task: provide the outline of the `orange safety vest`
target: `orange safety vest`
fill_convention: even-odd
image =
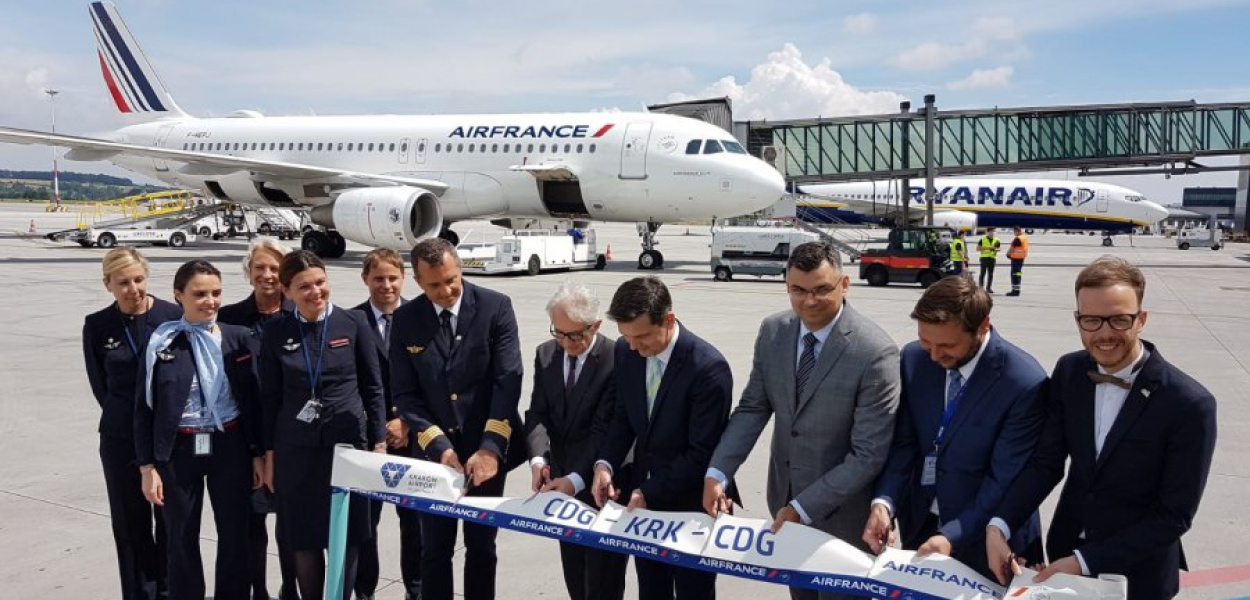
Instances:
[[[1018,260],[1023,260],[1027,257],[1029,246],[1028,235],[1022,234],[1013,239],[1007,254],[1009,259]]]

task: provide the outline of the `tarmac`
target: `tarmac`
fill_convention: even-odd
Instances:
[[[74,226],[74,214],[46,214],[39,205],[0,203],[0,457],[0,588],[8,598],[107,600],[120,597],[104,487],[97,451],[99,410],[91,395],[82,365],[81,328],[83,317],[113,301],[101,282],[100,262],[105,250],[43,240],[41,234]],[[1169,360],[1207,386],[1218,399],[1220,436],[1206,493],[1193,527],[1183,539],[1189,566],[1180,598],[1214,600],[1250,597],[1250,569],[1243,544],[1250,538],[1250,523],[1244,499],[1250,483],[1250,319],[1243,309],[1250,305],[1250,246],[1233,244],[1221,250],[1177,250],[1173,241],[1157,237],[1117,238],[1114,248],[1102,248],[1098,237],[1052,234],[1032,235],[1031,255],[1025,269],[1023,297],[1003,297],[1010,288],[1006,263],[996,269],[994,323],[1000,333],[1036,357],[1048,369],[1060,355],[1080,348],[1073,317],[1075,276],[1081,267],[1104,253],[1121,256],[1140,266],[1149,278],[1144,306],[1150,315],[1144,334]],[[718,347],[731,363],[738,392],[749,376],[754,337],[762,317],[789,308],[780,278],[744,278],[715,283],[708,264],[710,236],[707,226],[664,226],[658,236],[666,268],[657,273],[672,289],[676,313],[684,325]],[[633,224],[601,224],[596,228],[601,246],[610,244],[614,255],[606,270],[472,278],[475,283],[509,294],[516,308],[526,369],[532,366],[535,346],[549,338],[545,302],[560,282],[570,278],[587,284],[607,303],[619,283],[646,273],[636,270],[638,241]],[[555,541],[519,533],[501,531],[498,542],[498,598],[566,598]],[[170,300],[172,274],[183,261],[205,257],[224,271],[224,301],[233,303],[250,293],[240,267],[246,240],[195,242],[183,248],[143,247],[153,268],[149,292]],[[915,326],[907,315],[922,292],[915,284],[873,288],[858,280],[858,267],[847,265],[853,281],[848,300],[902,344],[915,338]],[[358,273],[365,247],[349,243],[347,256],[331,262],[328,270],[335,304],[351,307],[368,297]],[[398,566],[398,529],[393,510],[386,510],[381,524],[382,579],[378,599],[403,599]],[[767,444],[764,437],[738,476],[747,516],[767,517],[764,498]],[[731,600],[789,597],[779,586],[727,577],[718,578],[718,597]],[[202,536],[207,580],[211,582],[216,534],[207,507]],[[484,223],[462,223],[455,227],[465,239],[497,237],[502,231]],[[508,477],[507,494],[528,496],[529,474],[519,469]],[[280,588],[275,551],[271,543],[270,592]],[[527,371],[521,411],[529,404],[531,376]],[[1053,493],[1042,514],[1046,523],[1058,493]],[[631,568],[627,597],[637,596]],[[407,280],[405,297],[418,292],[414,282]],[[616,336],[616,326],[605,320],[604,333]]]

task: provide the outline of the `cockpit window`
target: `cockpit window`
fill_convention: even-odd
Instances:
[[[727,151],[731,153],[740,154],[747,154],[746,150],[736,141],[721,141]]]
[[[713,154],[723,152],[723,149],[720,143],[716,140],[707,140],[705,145],[703,149],[703,154]]]
[[[686,150],[686,154],[690,155],[699,154],[702,142],[702,140],[691,140],[688,144]]]
[[[1144,200],[1143,196],[1133,195],[1126,195],[1125,198],[1127,201],[1134,202],[1140,202]]]

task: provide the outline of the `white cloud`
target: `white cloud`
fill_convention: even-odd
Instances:
[[[950,82],[946,84],[947,89],[954,90],[973,90],[991,88],[1003,88],[1011,86],[1011,78],[1014,72],[1014,68],[1010,66],[1004,66],[991,69],[976,69],[968,76],[962,79]]]
[[[784,119],[822,116],[826,117],[896,112],[904,97],[893,92],[861,90],[845,82],[840,74],[831,68],[827,58],[814,65],[810,65],[803,61],[801,52],[794,44],[786,43],[782,49],[770,54],[765,62],[753,68],[749,80],[741,84],[732,76],[727,76],[695,94],[677,93],[670,94],[669,101],[674,102],[699,98],[727,96],[732,99],[735,117],[739,120]]]
[[[955,33],[967,40],[959,43],[924,42],[900,53],[890,61],[899,68],[910,70],[932,70],[945,68],[954,64],[982,58],[992,49],[998,54],[1008,53],[1017,56],[1027,55],[1027,49],[1022,45],[1020,29],[1016,25],[1015,18],[1005,16],[979,17],[966,31]]]
[[[869,13],[862,13],[845,17],[843,24],[844,33],[853,34],[866,34],[876,32],[878,21],[876,15]]]

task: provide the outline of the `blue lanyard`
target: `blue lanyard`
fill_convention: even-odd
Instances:
[[[968,381],[965,381],[956,394],[946,403],[946,407],[942,415],[940,425],[934,440],[931,453],[935,455],[939,452],[944,443],[944,440],[947,429],[968,387]]]
[[[133,338],[128,325],[123,320],[123,329],[128,345],[132,350],[137,358],[141,356],[138,346]]]
[[[315,369],[309,352],[307,343],[301,343],[302,348],[309,377],[312,395],[315,396],[323,364],[324,353],[326,348],[326,337],[328,322],[330,317],[329,308],[327,305],[327,311],[322,321],[321,341],[316,363]],[[303,337],[303,323],[300,322],[301,337]]]

